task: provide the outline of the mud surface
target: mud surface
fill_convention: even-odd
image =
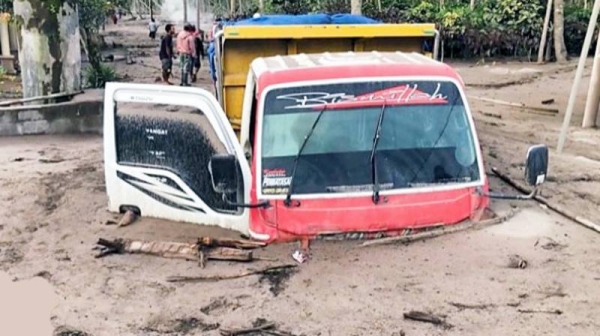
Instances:
[[[357,242],[313,242],[311,260],[292,274],[247,277],[212,283],[167,283],[166,277],[174,275],[212,275],[235,274],[249,269],[289,262],[296,245],[274,245],[259,253],[278,262],[259,261],[249,265],[211,262],[202,270],[196,263],[138,255],[116,255],[96,260],[91,249],[99,237],[194,242],[197,237],[209,235],[235,237],[234,233],[212,228],[144,218],[125,228],[105,224],[120,218],[106,211],[107,201],[104,186],[102,138],[93,136],[0,138],[0,271],[18,282],[37,277],[49,282],[60,299],[48,317],[57,331],[73,335],[219,335],[219,328],[232,329],[251,326],[258,318],[276,322],[279,329],[297,335],[524,335],[595,335],[600,327],[600,236],[531,202],[494,202],[491,207],[500,214],[518,208],[516,216],[504,224],[410,244],[360,248]],[[488,170],[494,166],[522,181],[524,157],[528,146],[544,142],[554,148],[562,118],[471,100]],[[551,151],[550,176],[542,195],[593,221],[600,222],[600,131],[579,129],[584,100],[581,95],[564,155]],[[553,106],[564,112],[574,66],[510,63],[491,65],[455,64],[468,85],[468,94],[540,106],[542,100],[555,99]],[[114,62],[119,72],[151,83],[158,74],[159,59],[153,55],[143,58],[145,66]],[[417,311],[443,316],[450,329],[434,324],[404,319],[404,312]],[[122,43],[140,43],[146,36],[144,29],[130,30],[110,28]],[[527,260],[527,268],[509,268],[513,254]],[[513,191],[490,174],[492,190],[509,192]],[[207,82],[208,74],[204,71],[200,77]]]

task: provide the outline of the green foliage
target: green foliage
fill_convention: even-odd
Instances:
[[[85,76],[87,87],[92,88],[104,88],[106,83],[112,81],[116,81],[117,77],[116,73],[113,68],[105,65],[100,64],[98,68],[91,66],[85,69]]]
[[[110,8],[107,1],[101,0],[77,0],[78,4],[80,27],[89,33],[92,32],[97,32],[104,22],[106,18],[108,11]]]
[[[585,9],[578,6],[566,6],[564,15],[565,19],[564,25],[565,29],[565,42],[567,49],[573,52],[578,52],[583,44],[587,30],[588,25],[591,15],[591,8]],[[595,42],[598,36],[594,33],[594,40]],[[593,46],[590,50],[596,50]]]
[[[85,74],[88,85],[93,88],[104,87],[105,82],[116,78],[113,70],[102,65],[100,61],[100,47],[97,41],[97,37],[100,29],[103,25],[110,10],[115,7],[105,0],[77,0],[78,4],[80,28],[88,58],[90,65]]]
[[[377,1],[363,0],[362,11],[364,15],[389,23],[435,23],[443,38],[445,57],[471,57],[530,56],[537,52],[545,13],[546,0],[477,0],[475,9],[470,9],[468,0],[447,0],[442,8],[439,0],[381,0],[382,7],[379,11]],[[265,11],[271,13],[284,13],[293,14],[322,12],[331,13],[349,12],[349,0],[297,0],[265,0]],[[568,50],[575,52],[581,49],[591,11],[583,9],[579,3],[568,2],[565,8],[565,38]]]

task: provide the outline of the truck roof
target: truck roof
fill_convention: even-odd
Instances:
[[[301,81],[322,80],[341,78],[362,77],[416,76],[445,77],[454,79],[463,84],[462,80],[452,67],[416,52],[383,52],[374,51],[370,52],[329,52],[314,54],[302,54],[257,58],[252,62],[251,69],[257,79],[259,88],[270,85]]]

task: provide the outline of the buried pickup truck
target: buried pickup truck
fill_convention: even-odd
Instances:
[[[407,231],[480,219],[489,204],[490,195],[480,145],[460,76],[449,66],[417,53],[387,52],[344,52],[259,58],[252,62],[247,80],[239,141],[222,108],[210,92],[196,88],[109,82],[105,95],[105,172],[110,211],[131,209],[145,216],[219,226],[236,230],[263,242],[286,241],[333,235],[360,235],[367,238],[403,234]],[[547,171],[548,149],[540,144],[528,150],[526,180],[535,187],[543,182]]]

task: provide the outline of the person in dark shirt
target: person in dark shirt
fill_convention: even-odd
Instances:
[[[171,85],[173,84],[169,81],[172,71],[173,59],[175,56],[173,50],[173,37],[175,34],[175,27],[171,24],[167,24],[165,28],[166,34],[162,39],[161,44],[159,55],[162,65],[162,78],[165,83]]]
[[[201,67],[201,63],[205,56],[204,50],[203,37],[202,31],[193,26],[194,32],[195,51],[194,58],[194,70],[192,76],[192,82],[196,82],[197,78],[197,74]]]

